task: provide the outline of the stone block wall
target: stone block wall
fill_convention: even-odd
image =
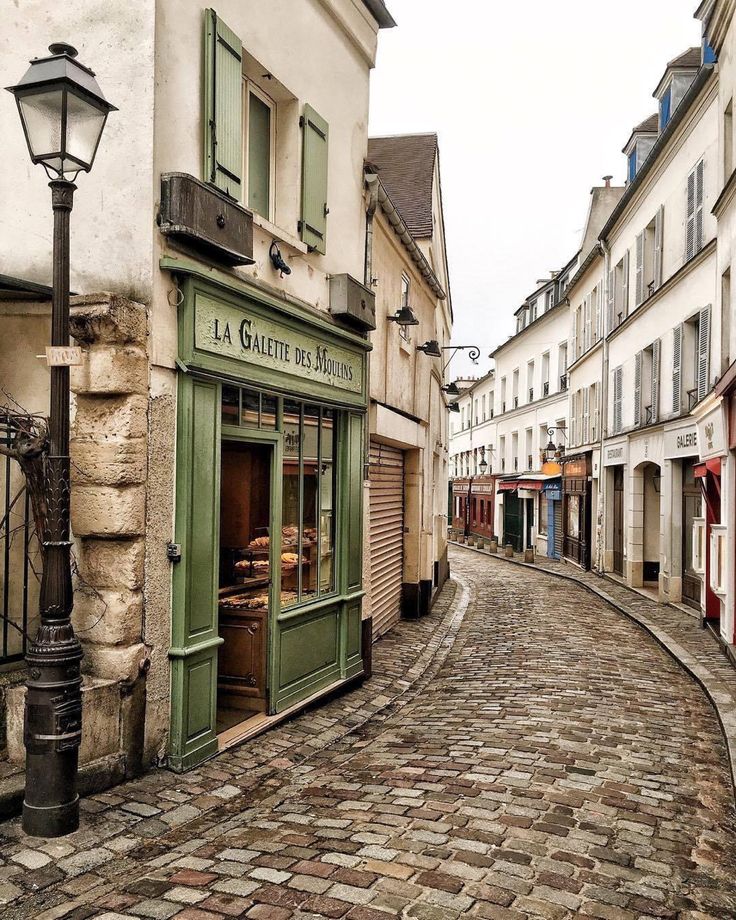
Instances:
[[[112,293],[72,298],[72,336],[83,347],[83,365],[72,369],[71,384],[75,399],[71,438],[72,488],[71,520],[78,566],[73,621],[84,649],[83,671],[91,680],[118,682],[121,702],[117,730],[129,773],[140,768],[145,712],[145,681],[150,658],[143,637],[149,372],[147,349],[147,312],[144,306]]]

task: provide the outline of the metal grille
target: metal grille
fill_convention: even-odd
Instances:
[[[11,457],[0,456],[0,601],[2,613],[0,624],[0,666],[20,661],[24,658],[29,624],[29,610],[37,608],[39,586],[36,572],[40,570],[39,551],[34,529],[29,497],[20,467]],[[0,443],[10,447],[13,439],[12,416],[0,415]]]

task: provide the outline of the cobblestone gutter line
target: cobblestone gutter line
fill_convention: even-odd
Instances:
[[[715,709],[727,747],[734,798],[736,802],[736,693],[713,670],[703,663],[703,656],[687,648],[667,631],[648,617],[622,603],[607,592],[591,584],[582,577],[558,571],[547,565],[540,565],[490,553],[476,548],[453,543],[452,546],[485,556],[496,561],[534,570],[579,585],[608,604],[642,628],[657,641],[660,646],[686,670],[702,689]],[[712,646],[713,663],[720,669],[725,657],[714,640]],[[692,629],[700,632],[702,628],[693,622]],[[624,586],[616,586],[628,591]]]

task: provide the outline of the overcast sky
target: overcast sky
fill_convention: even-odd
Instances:
[[[454,317],[454,343],[481,345],[484,354],[476,368],[458,356],[450,367],[451,375],[485,373],[490,365],[486,354],[513,332],[513,313],[540,278],[561,267],[578,250],[591,187],[609,173],[619,185],[625,179],[625,159],[621,151],[632,127],[657,109],[652,94],[668,60],[700,41],[700,25],[693,17],[697,0],[527,0],[511,4],[486,0],[386,0],[399,27],[380,32],[377,68],[371,77],[371,135],[433,131],[438,132]]]

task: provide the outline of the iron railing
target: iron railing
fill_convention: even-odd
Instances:
[[[29,610],[37,606],[39,586],[36,572],[40,570],[40,560],[29,496],[23,475],[16,461],[8,456],[0,456],[0,614],[0,666],[22,661],[25,655],[29,621]],[[4,413],[0,418],[0,444],[11,446],[16,429],[13,425],[13,417]]]

